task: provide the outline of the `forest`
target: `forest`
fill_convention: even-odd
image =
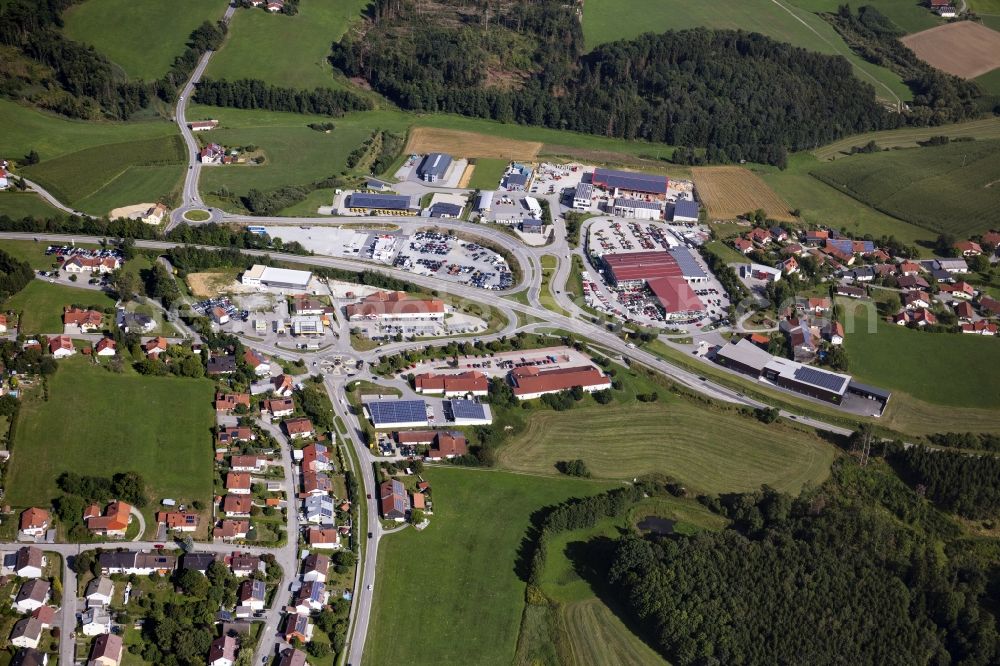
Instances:
[[[195,101],[208,105],[249,109],[261,109],[319,115],[340,116],[347,112],[369,110],[373,108],[373,103],[369,100],[346,90],[335,90],[328,88],[318,88],[311,91],[304,91],[268,85],[263,81],[252,79],[243,79],[235,81],[225,81],[206,79],[198,83],[194,97]]]
[[[954,527],[922,510],[907,516],[897,504],[927,504],[881,465],[871,471],[841,460],[834,480],[795,499],[766,487],[758,492],[700,499],[733,521],[725,530],[659,538],[626,535],[617,542],[609,573],[612,590],[653,646],[676,666],[719,664],[993,664],[1000,659],[996,620],[987,609],[996,607],[998,587],[995,552],[959,540]]]
[[[943,510],[956,513],[967,518],[979,519],[994,518],[1000,514],[1000,460],[991,454],[975,455],[957,452],[933,450],[918,446],[914,446],[897,452],[892,459],[899,469],[902,477],[923,491],[929,499]]]

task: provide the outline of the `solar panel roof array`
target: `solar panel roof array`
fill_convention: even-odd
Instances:
[[[802,366],[795,369],[792,376],[798,381],[809,384],[837,393],[842,393],[846,383],[849,378],[844,376],[826,372],[806,366]]]
[[[666,194],[668,187],[668,180],[666,176],[651,174],[603,169],[595,169],[593,180],[593,184],[607,188],[616,188],[624,190],[657,194]]]
[[[409,196],[397,195],[369,194],[358,194],[350,194],[348,205],[353,208],[387,209],[398,210],[406,210],[412,208],[412,201]]]
[[[448,401],[448,407],[453,419],[486,419],[485,407],[480,403],[476,401],[464,399],[453,399]]]
[[[376,400],[366,404],[372,419],[373,424],[377,425],[403,423],[427,422],[427,409],[423,400]]]

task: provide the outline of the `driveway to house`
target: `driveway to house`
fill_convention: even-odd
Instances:
[[[140,511],[134,506],[130,506],[130,514],[138,520],[140,529],[136,536],[131,540],[134,542],[141,540],[144,536],[146,531],[146,525],[144,517]]]

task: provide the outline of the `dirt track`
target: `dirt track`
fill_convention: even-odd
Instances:
[[[977,23],[970,21],[960,21],[939,26],[904,37],[900,40],[920,58],[937,69],[967,79],[971,79],[986,73],[1000,66],[1000,33]]]

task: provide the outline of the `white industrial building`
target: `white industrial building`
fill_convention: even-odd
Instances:
[[[494,191],[482,191],[479,195],[476,206],[476,210],[481,213],[487,213],[491,211],[493,203],[493,200],[495,193]]]
[[[661,208],[659,202],[625,198],[615,198],[613,205],[613,214],[620,217],[651,220],[659,219],[661,215]]]
[[[241,280],[242,284],[249,286],[259,286],[284,289],[306,290],[312,276],[311,272],[271,267],[262,265],[255,265],[243,273]]]
[[[572,208],[579,210],[586,210],[590,208],[593,196],[593,185],[589,183],[580,183],[575,189],[573,199]]]

